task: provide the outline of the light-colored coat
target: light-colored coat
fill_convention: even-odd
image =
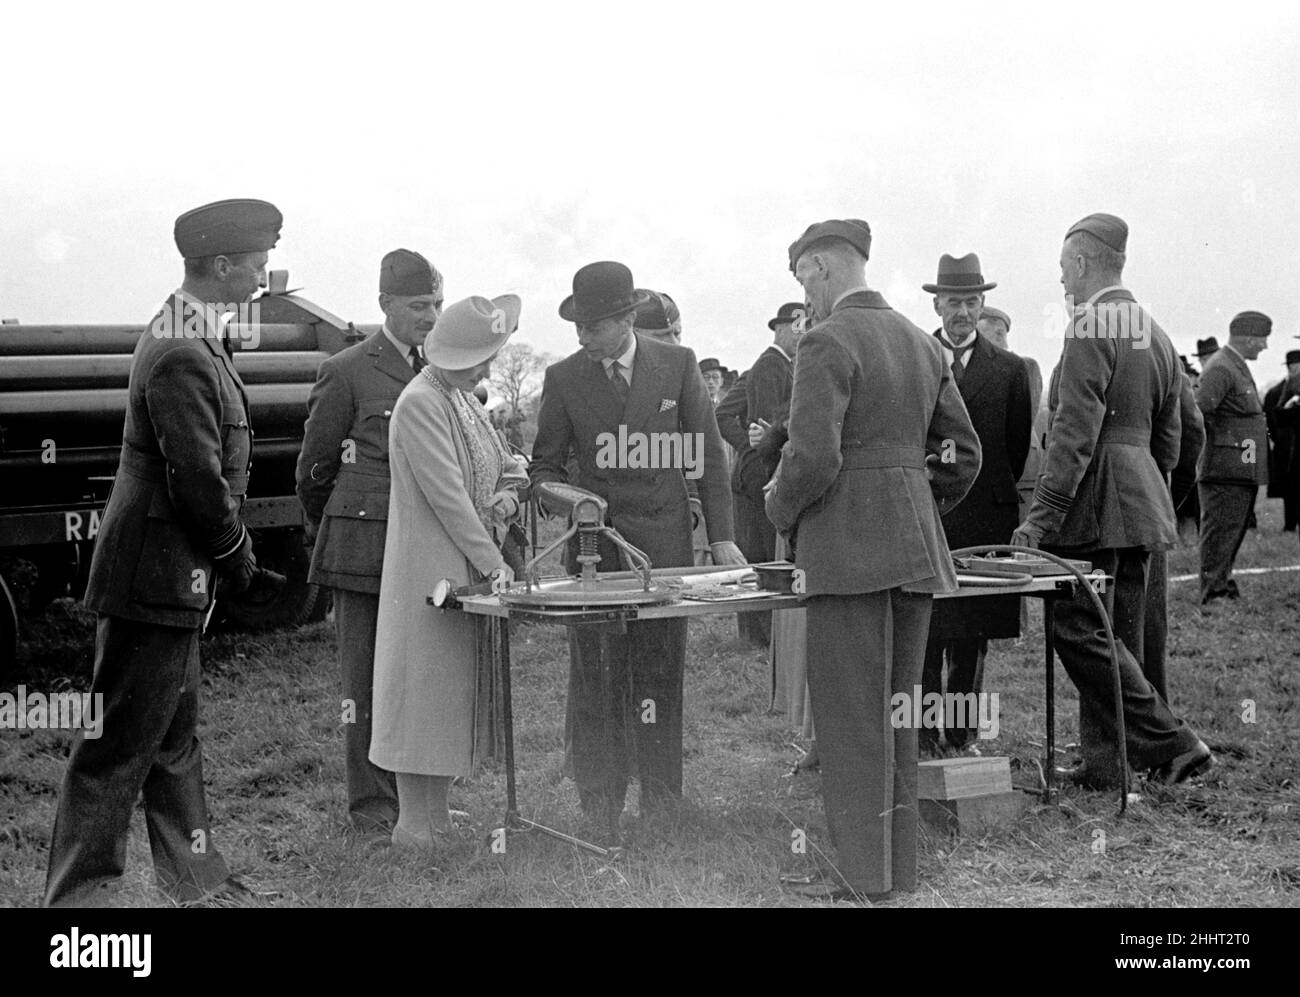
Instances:
[[[390,494],[375,649],[373,728],[369,760],[388,771],[465,777],[470,771],[475,719],[476,657],[474,617],[459,612],[436,610],[425,602],[438,580],[448,578],[457,586],[472,584],[471,567],[484,577],[504,563],[497,545],[479,519],[469,493],[470,461],[467,445],[450,402],[425,377],[415,377],[394,404],[388,446],[392,485]],[[522,472],[518,462],[509,469]]]
[[[804,571],[807,595],[864,594],[900,587],[916,593],[955,591],[956,580],[940,516],[965,496],[981,469],[981,445],[937,341],[890,308],[879,293],[865,290],[843,297],[826,320],[803,335],[798,345],[789,422],[789,438],[765,510],[776,527],[794,538],[796,565]],[[927,481],[926,455],[934,455]]]

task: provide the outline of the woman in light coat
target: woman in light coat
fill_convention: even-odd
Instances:
[[[472,391],[489,374],[491,361],[517,327],[521,301],[513,295],[490,300],[474,296],[444,310],[424,344],[427,367],[407,385],[393,408],[389,436],[391,490],[376,639],[371,762],[396,774],[400,817],[392,835],[395,846],[431,847],[438,836],[452,830],[446,796],[453,778],[470,774],[473,761],[480,659],[473,616],[432,609],[425,600],[441,578],[463,586],[488,578],[497,592],[513,581],[513,573],[502,557],[497,538],[520,509],[516,489],[527,482],[526,467],[506,450]]]

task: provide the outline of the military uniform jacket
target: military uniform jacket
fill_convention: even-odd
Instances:
[[[415,373],[382,330],[324,361],[308,401],[308,416],[296,471],[297,493],[309,520],[319,525],[308,581],[333,588],[379,594],[384,553],[390,486],[389,453],[389,426],[394,403]]]
[[[1254,487],[1268,482],[1267,449],[1267,420],[1255,384],[1243,358],[1229,346],[1225,346],[1206,361],[1196,392],[1196,402],[1205,419],[1206,443],[1198,467],[1198,480],[1221,483],[1237,483]]]
[[[1020,520],[1017,482],[1023,471],[1030,448],[1033,418],[1028,368],[1023,360],[977,334],[976,342],[968,353],[959,391],[980,442],[982,460],[979,473],[963,500],[943,516],[943,525],[949,549],[1009,542]],[[941,636],[957,638],[971,634],[1002,638],[1019,636],[1020,606],[1019,597],[991,597],[982,600],[936,605],[932,622]]]
[[[688,433],[703,441],[703,471],[698,486],[710,543],[733,540],[733,517],[726,465],[713,408],[692,350],[638,335],[632,379],[625,405],[621,402],[602,365],[591,361],[581,350],[546,369],[530,472],[532,482],[565,481],[596,493],[608,500],[610,524],[630,543],[644,551],[656,567],[693,565],[692,524],[684,470],[672,467],[600,467],[601,434],[611,434],[616,441],[623,426],[629,440],[636,434]],[[576,454],[576,476],[570,476],[567,466],[571,447]],[[601,572],[619,569],[605,560],[607,547],[602,546]]]
[[[85,602],[96,613],[152,624],[197,629],[214,595],[213,559],[237,552],[247,536],[240,515],[249,475],[252,434],[243,384],[224,348],[215,314],[180,290],[170,298],[139,338],[132,357],[121,457],[92,558]]]
[[[1043,529],[1045,545],[1086,549],[1141,547],[1164,550],[1176,540],[1175,520],[1166,478],[1177,462],[1180,449],[1181,421],[1179,412],[1180,362],[1166,334],[1124,288],[1110,288],[1075,310],[1048,393],[1052,416],[1042,471],[1027,521]]]
[[[955,591],[956,580],[939,516],[965,496],[980,471],[981,446],[938,342],[889,307],[879,292],[863,290],[842,298],[828,318],[801,336],[796,357],[787,442],[766,507],[770,521],[794,540],[796,565],[804,571],[806,594],[863,594],[901,587],[914,592]],[[927,481],[926,455],[935,455]]]

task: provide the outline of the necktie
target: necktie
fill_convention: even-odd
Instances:
[[[626,402],[629,390],[629,386],[622,372],[622,365],[617,359],[608,367],[608,375],[615,392],[622,403]]]
[[[419,348],[412,346],[410,349],[409,362],[414,372],[418,375],[425,364],[420,356]]]
[[[963,360],[964,356],[969,352],[973,344],[960,347],[955,347],[950,343],[945,340],[945,344],[951,350],[953,357],[951,368],[955,383],[956,382],[959,386],[966,366]]]

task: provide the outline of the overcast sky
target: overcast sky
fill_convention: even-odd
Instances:
[[[765,320],[801,294],[787,268],[786,248],[810,222],[843,215],[867,218],[875,235],[867,280],[896,308],[928,331],[938,322],[920,284],[933,280],[939,254],[979,253],[993,303],[1013,316],[1011,346],[1050,369],[1060,352],[1059,244],[1068,225],[1090,211],[1115,212],[1131,225],[1125,280],[1186,355],[1243,308],[1265,310],[1276,323],[1269,348],[1253,366],[1261,386],[1281,375],[1284,350],[1300,346],[1296,278],[1300,224],[1300,15],[1293,4],[1042,4],[579,4],[560,2],[526,6],[377,3],[294,7],[272,3],[193,7],[110,4],[7,6],[0,18],[6,91],[0,103],[0,315],[34,323],[143,323],[181,277],[171,224],[182,210],[216,199],[248,195],[276,202],[286,219],[272,266],[289,268],[292,286],[348,320],[375,322],[379,258],[398,245],[422,251],[446,274],[448,298],[516,292],[525,300],[520,338],[559,356],[577,348],[573,330],[556,315],[577,267],[600,258],[627,262],[638,284],[670,292],[682,307],[686,346],[735,368],[747,367],[770,339]]]

